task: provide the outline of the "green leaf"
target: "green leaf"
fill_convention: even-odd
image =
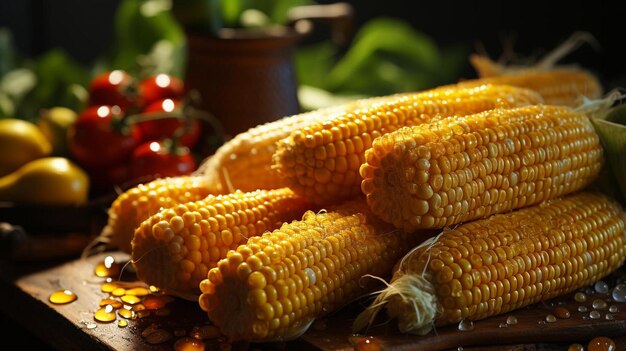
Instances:
[[[174,18],[169,10],[171,9],[171,0],[123,0],[117,11],[115,25],[115,45],[110,69],[123,69],[134,75],[158,72],[150,72],[149,67],[142,66],[142,61],[137,59],[142,55],[149,54],[161,40],[169,41],[173,47],[174,53],[169,57],[161,56],[161,59],[168,60],[184,55],[185,47],[185,36],[181,27]],[[184,69],[182,62],[177,61],[170,71],[158,73],[168,73],[180,76]],[[159,63],[155,66],[163,67]]]
[[[309,5],[313,3],[311,0],[273,0],[273,7],[268,13],[269,16],[272,22],[278,24],[285,24],[288,19],[288,13],[290,9],[294,7],[299,6]]]
[[[304,47],[299,48],[294,55],[294,62],[298,83],[302,85],[314,86],[318,88],[325,89],[327,85],[327,77],[333,66],[337,52],[337,48],[328,41],[325,41],[320,43]]]
[[[51,50],[37,59],[33,67],[33,71],[36,77],[36,83],[32,89],[24,97],[18,104],[15,117],[33,121],[37,120],[40,109],[58,106],[64,106],[74,110],[81,110],[83,102],[77,99],[71,88],[74,85],[86,86],[89,80],[89,75],[87,70],[73,61],[63,50]]]
[[[342,95],[332,94],[329,92],[315,87],[304,85],[300,85],[298,89],[298,97],[301,107],[304,111],[309,111],[328,107],[335,106],[359,99],[365,98],[367,96],[357,95]]]
[[[401,91],[422,89],[436,84],[436,78],[440,60],[440,55],[437,47],[430,38],[412,29],[410,25],[402,21],[386,18],[373,19],[365,24],[356,36],[353,46],[332,70],[329,77],[329,85],[332,91],[343,91],[367,93],[372,94],[391,93]]]
[[[248,6],[248,0],[221,0],[222,15],[223,19],[226,26],[231,27],[239,27],[239,19],[242,13]]]
[[[621,198],[626,200],[626,157],[623,156],[626,155],[626,125],[620,124],[610,121],[595,118],[591,120],[599,136],[604,148],[606,158],[608,162],[608,166],[612,173],[621,193]],[[623,120],[626,118],[626,113],[621,113],[616,119]],[[602,188],[608,188],[606,178]],[[626,112],[626,110],[621,109],[622,112]],[[613,192],[618,189],[613,188]],[[626,202],[621,204],[626,206]]]

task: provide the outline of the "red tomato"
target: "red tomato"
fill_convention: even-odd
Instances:
[[[157,101],[165,99],[181,99],[185,92],[183,83],[179,78],[165,74],[158,74],[158,75],[150,77],[140,82],[139,89],[139,95],[143,106],[147,106]]]
[[[96,77],[91,81],[89,89],[90,97],[89,102],[89,106],[96,106],[107,105],[111,106],[116,105],[120,107],[123,111],[127,111],[128,108],[132,106],[134,99],[131,92],[131,88],[134,82],[133,78],[125,72],[120,70],[115,70],[110,72],[106,72]]]
[[[129,126],[126,135],[116,128],[115,124],[121,123],[122,114],[118,106],[100,106],[98,107],[89,107],[80,114],[77,120],[68,132],[68,145],[71,153],[79,163],[89,169],[100,169],[120,164],[129,159],[133,151],[140,141],[139,131],[133,126]]]
[[[180,147],[176,148],[172,151],[169,146],[162,142],[153,141],[141,145],[133,152],[130,171],[131,179],[135,179],[143,177],[148,177],[152,178],[177,176],[189,174],[196,169],[196,164],[187,147]]]
[[[135,125],[139,128],[143,141],[156,141],[164,139],[171,138],[178,129],[185,127],[185,120],[174,118],[166,118],[139,122]],[[149,118],[151,113],[165,112],[180,113],[182,119],[182,111],[178,108],[180,103],[178,100],[166,99],[154,102],[144,109],[144,114]],[[179,144],[191,148],[198,142],[201,132],[201,128],[200,121],[196,120],[190,120],[189,130],[180,137]]]

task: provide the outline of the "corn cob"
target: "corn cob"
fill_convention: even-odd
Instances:
[[[136,228],[145,220],[162,209],[171,207],[181,203],[203,199],[209,194],[209,185],[205,179],[200,177],[181,176],[177,177],[158,179],[146,184],[141,184],[128,190],[117,197],[108,211],[108,222],[103,230],[99,240],[109,240],[112,245],[127,253],[131,253],[131,242]]]
[[[579,106],[583,101],[583,97],[594,99],[600,98],[603,92],[602,87],[598,79],[589,72],[581,69],[556,67],[546,69],[531,67],[512,69],[500,66],[483,56],[471,55],[470,60],[482,78],[475,80],[471,80],[460,83],[460,85],[472,86],[486,84],[504,84],[531,89],[539,93],[547,105],[562,105],[574,107]]]
[[[135,233],[133,241],[133,261],[138,277],[143,281],[171,293],[194,295],[196,300],[199,293],[199,283],[206,278],[209,270],[215,267],[220,259],[225,258],[228,250],[234,249],[251,237],[261,235],[264,231],[276,229],[284,222],[300,217],[305,211],[311,208],[307,202],[287,188],[272,190],[261,190],[245,193],[238,191],[229,195],[210,196],[203,200],[181,204],[157,213],[142,223]]]
[[[463,319],[478,320],[563,295],[590,284],[613,272],[624,262],[626,255],[625,227],[620,206],[605,196],[592,193],[581,193],[503,215],[495,215],[485,219],[464,224],[452,230],[445,231],[433,240],[427,241],[401,259],[389,287],[381,292],[371,306],[356,319],[354,329],[360,330],[372,322],[377,312],[385,305],[388,317],[398,319],[398,327],[403,332],[426,334],[433,325],[441,326],[458,322]]]
[[[310,211],[304,215],[302,220],[283,225],[279,230],[249,239],[247,244],[230,251],[217,267],[210,270],[207,279],[200,284],[202,294],[199,300],[201,308],[207,312],[210,319],[226,335],[232,339],[259,340],[292,339],[303,333],[315,318],[329,312],[366,293],[368,286],[361,284],[360,279],[365,273],[385,275],[390,272],[395,261],[417,243],[417,236],[398,233],[394,228],[371,216],[363,200],[354,200],[339,206],[336,210],[316,214]]]
[[[271,167],[271,158],[276,149],[275,143],[279,140],[288,136],[292,131],[312,123],[332,118],[342,113],[346,107],[341,106],[300,114],[258,126],[238,135],[223,145],[202,165],[197,173],[199,175],[204,174],[208,182],[213,188],[213,193],[225,193],[240,190],[245,192],[260,189],[275,189],[283,187],[284,183]]]
[[[295,192],[320,203],[327,203],[359,194],[359,166],[365,162],[364,151],[370,147],[373,140],[382,135],[393,131],[401,127],[421,124],[444,116],[470,114],[504,106],[509,107],[540,103],[541,99],[537,94],[528,90],[514,87],[485,85],[480,87],[462,88],[455,86],[448,86],[421,93],[393,95],[387,98],[381,98],[339,117],[325,123],[319,123],[297,130],[287,138],[280,141],[273,159],[275,168]]]
[[[534,204],[578,190],[591,183],[598,174],[603,163],[603,150],[588,117],[567,107],[538,105],[511,109],[498,109],[460,118],[449,118],[430,124],[401,129],[377,139],[366,153],[367,162],[359,169],[363,179],[361,187],[373,212],[397,227],[410,231],[419,228],[440,228]]]

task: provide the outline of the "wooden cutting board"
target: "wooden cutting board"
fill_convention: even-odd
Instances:
[[[119,328],[116,323],[96,323],[93,318],[93,312],[98,309],[98,302],[107,295],[99,290],[104,279],[93,275],[94,267],[108,255],[115,257],[117,261],[125,260],[129,257],[121,253],[110,253],[98,255],[84,260],[78,259],[49,268],[23,274],[24,267],[12,262],[1,262],[0,310],[17,320],[41,338],[57,348],[65,350],[172,350],[177,337],[163,344],[150,346],[140,334],[149,325],[156,325],[171,332],[178,330],[190,331],[193,327],[208,324],[205,314],[198,308],[196,303],[177,299],[169,306],[172,313],[168,316],[153,316],[131,320],[127,328]],[[594,337],[603,336],[617,338],[618,350],[626,348],[620,336],[626,336],[626,303],[611,302],[609,295],[589,294],[585,306],[591,311],[592,300],[599,298],[618,307],[618,312],[612,313],[614,320],[605,319],[608,309],[599,310],[601,319],[582,319],[590,313],[578,312],[577,308],[582,303],[575,302],[572,295],[499,316],[475,322],[472,331],[460,331],[454,326],[438,328],[436,332],[423,337],[404,335],[398,332],[393,321],[370,328],[367,333],[369,343],[378,345],[385,350],[456,350],[461,346],[465,350],[489,350],[488,345],[499,345],[493,350],[562,350],[570,343],[579,342],[584,344]],[[347,306],[343,309],[317,321],[306,334],[296,341],[258,345],[243,343],[232,344],[232,350],[253,348],[274,349],[353,350],[353,343],[366,342],[361,336],[352,336],[351,323],[367,302],[361,301]],[[78,300],[66,305],[53,305],[48,300],[50,293],[60,289],[68,289],[78,294]],[[558,320],[553,323],[545,323],[545,317],[558,305],[571,311],[571,318]],[[208,350],[219,349],[221,343],[227,343],[222,339],[207,340]],[[519,323],[506,327],[500,327],[509,315],[515,316]]]

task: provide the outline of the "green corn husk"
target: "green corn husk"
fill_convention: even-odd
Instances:
[[[606,169],[601,176],[598,183],[599,187],[621,202],[622,206],[626,206],[626,103],[613,109],[603,116],[599,118],[592,118],[591,120],[599,136],[604,149],[607,161]]]

